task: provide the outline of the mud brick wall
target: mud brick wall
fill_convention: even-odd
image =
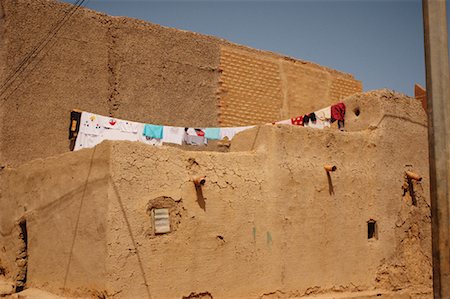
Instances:
[[[279,117],[282,106],[282,90],[281,81],[278,63],[263,56],[252,55],[244,50],[237,51],[230,47],[223,46],[221,50],[220,67],[222,72],[219,83],[220,89],[220,110],[219,121],[222,126],[243,125],[252,125],[256,123],[263,123],[269,120],[274,120]]]
[[[325,107],[348,95],[362,90],[361,83],[349,75],[312,63],[238,45],[213,37],[164,27],[138,20],[120,17],[112,17],[83,8],[78,10],[66,23],[45,49],[33,58],[29,66],[0,97],[0,166],[15,166],[37,158],[43,158],[69,151],[67,136],[69,112],[72,108],[129,120],[165,125],[201,127],[247,125],[259,124],[284,119]],[[71,9],[71,5],[50,0],[0,0],[0,82],[5,82],[21,62],[49,33]]]
[[[307,113],[333,104],[352,94],[362,91],[362,83],[354,79],[353,76],[311,63],[297,60],[287,57],[230,44],[221,45],[219,89],[218,93],[219,107],[219,122],[221,126],[229,126],[259,124],[280,120]]]

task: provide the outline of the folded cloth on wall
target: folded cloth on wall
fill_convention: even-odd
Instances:
[[[185,128],[181,127],[177,127],[165,126],[163,128],[163,137],[162,139],[163,143],[170,143],[177,144],[181,145],[184,139],[185,133]]]
[[[207,139],[216,140],[220,139],[220,128],[206,128],[205,131],[205,136]]]
[[[162,139],[163,137],[163,126],[157,125],[145,124],[144,127],[143,131],[143,135],[150,138]]]

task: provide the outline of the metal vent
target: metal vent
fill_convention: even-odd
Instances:
[[[153,216],[155,232],[157,234],[161,234],[170,232],[170,226],[169,209],[163,208],[161,209],[153,209]]]

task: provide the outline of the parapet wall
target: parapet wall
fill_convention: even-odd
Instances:
[[[266,123],[310,112],[328,106],[344,97],[362,90],[361,83],[349,75],[311,63],[241,46],[213,37],[164,27],[129,18],[113,17],[80,8],[65,24],[47,46],[32,59],[29,66],[1,96],[0,115],[0,165],[16,166],[33,159],[47,157],[68,151],[67,129],[69,111],[75,108],[103,115],[110,115],[118,118],[164,125],[210,127]],[[4,82],[20,63],[47,35],[72,7],[70,5],[47,0],[0,0],[0,81]]]
[[[25,164],[16,170],[4,170],[0,176],[2,191],[0,201],[1,230],[0,243],[8,244],[6,250],[0,251],[0,260],[13,280],[17,271],[15,261],[19,219],[26,219],[29,231],[28,285],[56,293],[83,296],[95,292],[121,298],[278,298],[306,297],[313,295],[367,298],[431,298],[431,246],[426,116],[418,101],[387,91],[355,95],[345,101],[348,110],[347,132],[281,125],[265,125],[240,133],[233,139],[230,153],[184,151],[164,146],[160,148],[129,142],[105,142],[92,149],[87,149]],[[172,232],[156,236],[150,211],[155,208],[169,208]],[[423,177],[422,182],[411,182],[405,193],[405,170],[414,171]],[[200,190],[194,187],[192,177],[206,175],[206,182]],[[327,175],[323,164],[337,165],[337,170]],[[369,234],[369,221],[376,221],[376,234]]]

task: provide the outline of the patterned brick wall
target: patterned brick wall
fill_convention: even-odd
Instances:
[[[363,91],[362,90],[362,83],[359,81],[354,80],[353,78],[348,78],[339,76],[335,76],[331,84],[330,91],[330,99],[334,102],[338,102],[344,98],[355,93]]]
[[[235,45],[227,44],[221,45],[219,69],[221,73],[219,81],[218,98],[219,113],[218,122],[223,127],[266,123],[288,118],[317,110],[337,102],[345,97],[362,91],[362,84],[350,75],[307,62],[300,61],[267,52],[258,51]]]
[[[328,94],[330,85],[330,79],[331,75],[326,71],[314,67],[306,66],[298,62],[288,61],[283,61],[283,69],[285,76],[285,85],[287,98],[283,115],[279,115],[284,119],[303,114],[328,106],[330,102],[328,98]]]
[[[269,120],[278,119],[282,103],[280,100],[282,96],[281,91],[281,83],[278,64],[261,57],[254,56],[247,53],[229,48],[222,48],[220,62],[221,76],[219,81],[220,89],[220,96],[219,105],[220,109],[219,122],[221,126],[248,125],[267,122]]]

